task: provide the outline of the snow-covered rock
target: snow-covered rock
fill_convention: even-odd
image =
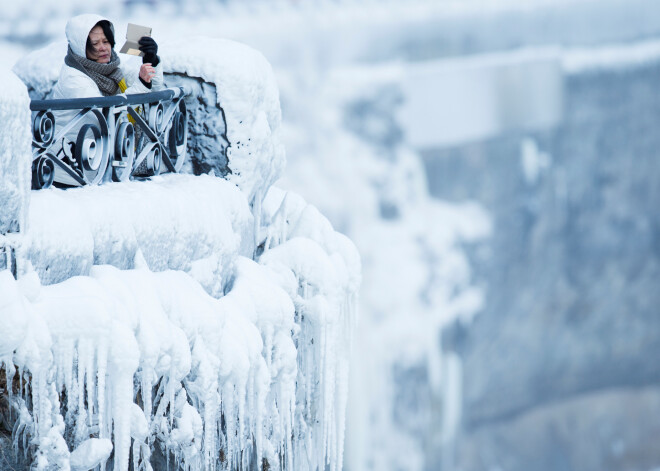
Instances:
[[[217,96],[217,105],[223,109],[226,122],[226,138],[229,143],[227,154],[229,172],[228,179],[236,183],[246,194],[251,203],[257,195],[263,200],[263,190],[271,186],[280,175],[284,167],[285,159],[284,149],[280,139],[281,114],[278,90],[272,68],[262,54],[247,46],[233,41],[204,37],[194,37],[182,42],[179,38],[175,41],[165,43],[162,47],[165,72],[202,78],[206,82],[214,85]]]

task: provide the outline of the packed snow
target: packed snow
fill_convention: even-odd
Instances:
[[[87,275],[93,265],[108,264],[124,269],[132,268],[135,255],[139,249],[153,270],[175,269],[190,272],[214,297],[222,294],[227,269],[236,254],[251,257],[254,251],[253,217],[245,197],[236,186],[225,180],[206,175],[163,175],[155,178],[148,184],[136,181],[110,185],[84,187],[74,191],[51,189],[34,192],[31,199],[30,224],[31,230],[25,237],[21,248],[38,273],[42,282],[46,284],[59,282],[74,275]]]

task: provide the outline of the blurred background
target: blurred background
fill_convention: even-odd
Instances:
[[[462,470],[467,471],[660,470],[660,217],[656,204],[660,204],[660,3],[652,0],[225,0],[132,0],[109,2],[99,0],[3,1],[0,19],[0,57],[9,66],[28,52],[64,37],[65,20],[78,13],[97,12],[116,21],[150,25],[166,62],[167,44],[199,35],[235,39],[260,50],[273,65],[280,89],[288,167],[278,186],[299,192],[356,243],[362,256],[363,274],[359,325],[355,334],[344,466],[346,470]]]

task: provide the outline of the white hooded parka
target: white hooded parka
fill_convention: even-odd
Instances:
[[[103,96],[95,82],[83,72],[67,65],[63,64],[58,81],[54,87],[52,99],[68,98],[99,97]],[[100,21],[109,19],[95,14],[84,14],[71,18],[66,24],[66,37],[73,52],[86,58],[86,42],[92,28]],[[152,79],[152,89],[147,88],[139,79],[139,64],[129,64],[122,58],[123,54],[117,54],[120,58],[120,65],[128,87],[125,94],[145,93],[162,89],[163,85],[162,60],[155,68],[156,74]]]

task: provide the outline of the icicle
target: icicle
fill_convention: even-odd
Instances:
[[[244,468],[246,465],[245,461],[246,454],[241,452],[245,449],[246,421],[245,414],[247,394],[247,378],[242,377],[234,387],[234,394],[237,399],[237,422],[238,428],[237,453],[241,453],[241,462]]]
[[[175,400],[177,389],[181,387],[179,383],[175,379],[173,372],[174,367],[172,361],[172,365],[170,369],[170,376],[168,379],[168,388],[170,408],[169,409],[169,419],[170,431],[173,427],[174,421],[174,416],[176,411],[175,404]]]
[[[253,204],[254,241],[254,245],[255,251],[260,241],[260,234],[261,220],[263,197],[263,191],[260,187],[256,192],[254,197]],[[254,259],[255,254],[253,254]]]
[[[198,361],[197,370],[196,386],[201,389],[201,399],[203,406],[203,419],[204,455],[205,469],[212,471],[218,459],[219,447],[219,430],[221,427],[221,396],[219,392],[217,376],[217,371],[212,364],[212,357],[206,348],[202,339],[197,339],[193,347],[193,358]]]
[[[236,423],[235,394],[233,385],[228,380],[227,383],[223,389],[223,411],[225,419],[226,436],[227,444],[227,451],[226,456],[227,464],[226,469],[233,469],[233,464],[237,453],[236,438]]]
[[[133,465],[136,470],[141,468],[141,464],[140,455],[141,448],[140,443],[137,442],[137,440],[132,439],[131,444],[131,448]]]
[[[96,390],[96,380],[95,357],[95,353],[90,341],[85,347],[85,381],[87,396],[87,407],[88,427],[92,427],[94,420],[95,413]]]
[[[152,379],[154,375],[153,369],[145,367],[141,370],[140,379],[140,388],[145,416],[147,420],[149,426],[151,429],[151,423],[153,418],[152,413]]]
[[[317,321],[320,328],[319,334],[317,340],[320,344],[317,349],[321,352],[320,365],[321,363],[320,381],[320,385],[322,389],[320,400],[321,404],[321,422],[322,426],[320,435],[322,456],[327,460],[328,456],[328,449],[327,444],[330,433],[329,427],[330,421],[328,420],[331,406],[332,384],[333,377],[329,375],[329,370],[328,351],[327,330],[328,326],[326,323],[324,307],[319,303],[315,307],[317,311],[316,314],[318,317]]]
[[[13,379],[16,373],[16,369],[12,358],[10,356],[3,360],[6,379],[6,384],[8,392],[8,404],[11,406],[13,397]],[[9,417],[11,422],[12,414],[12,408],[13,407],[9,407]]]
[[[20,394],[24,397],[26,397],[27,393],[24,389],[23,384],[23,375],[20,370],[20,368],[18,369],[19,379],[19,390]]]
[[[87,357],[90,349],[87,340],[80,340],[77,352],[77,389],[76,393],[78,402],[77,405],[77,412],[75,422],[76,423],[75,432],[74,447],[78,446],[82,441],[88,438],[86,428],[87,416],[85,404],[85,396],[86,384],[85,386]]]
[[[132,402],[132,392],[133,388],[132,375],[122,374],[114,375],[112,387],[113,391],[113,407],[114,437],[114,471],[122,471],[128,468],[129,453],[131,441],[130,432],[130,408],[128,407]]]
[[[42,455],[46,463],[51,454],[53,459],[57,459],[59,463],[61,453],[68,452],[59,433],[53,426],[53,408],[50,400],[47,381],[48,373],[47,369],[39,365],[32,373],[32,378],[30,386],[33,392],[33,400],[32,398],[35,439],[34,440],[37,444],[37,453]]]
[[[253,387],[253,397],[255,398],[256,406],[253,410],[256,412],[256,420],[254,426],[254,431],[256,450],[256,456],[258,469],[262,469],[264,443],[263,445],[263,431],[266,408],[265,405],[266,401],[267,391],[260,386],[270,383],[270,365],[266,366],[263,362],[259,362],[257,370],[255,375]],[[267,351],[267,356],[271,357],[270,347]]]
[[[292,436],[293,426],[295,418],[295,398],[292,394],[289,399],[286,424],[285,433],[285,447],[287,462],[287,469],[293,469],[293,449]]]
[[[109,428],[111,423],[106,414],[109,409],[106,404],[106,401],[109,395],[106,394],[106,382],[107,360],[107,346],[103,340],[97,347],[96,359],[97,357],[97,364],[96,375],[98,387],[97,402],[98,408],[97,419],[98,417],[99,437],[102,438],[110,438],[111,434]]]
[[[74,376],[73,372],[74,368],[74,361],[75,357],[74,352],[74,344],[72,339],[63,339],[65,340],[60,340],[56,346],[56,349],[60,358],[60,364],[64,374],[64,384],[66,392],[67,406],[67,413],[65,419],[67,423],[67,426],[72,426],[75,422],[76,394],[77,388],[73,387],[74,380]]]
[[[284,197],[282,203],[280,210],[281,212],[280,231],[280,238],[278,242],[280,244],[288,239],[288,215],[287,217],[288,209],[289,193],[287,192]]]

